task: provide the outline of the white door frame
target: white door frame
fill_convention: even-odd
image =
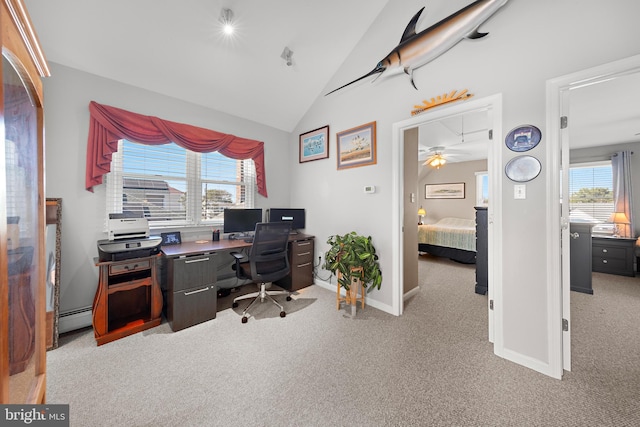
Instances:
[[[600,83],[620,76],[640,72],[640,54],[624,59],[574,73],[549,80],[546,85],[547,99],[547,115],[546,119],[549,149],[547,151],[547,162],[550,175],[550,200],[560,200],[561,172],[561,153],[565,153],[565,160],[568,165],[568,132],[560,130],[560,118],[567,110],[570,91],[585,86]],[[570,298],[569,283],[563,283],[563,278],[568,281],[569,275],[563,275],[563,270],[568,271],[570,267],[568,256],[562,257],[561,242],[569,242],[569,217],[562,215],[560,203],[549,203],[548,220],[549,228],[547,253],[549,266],[548,279],[554,292],[553,296],[555,313],[561,314],[560,320],[567,319],[569,326],[568,331],[551,330],[554,355],[560,353],[562,362],[552,376],[560,378],[564,370],[571,370],[570,336],[571,338]],[[568,182],[563,181],[563,204],[568,204]]]
[[[502,203],[500,195],[502,194],[502,95],[500,94],[479,99],[467,101],[444,108],[426,112],[406,120],[392,124],[392,200],[394,200],[392,215],[392,293],[392,309],[394,314],[400,316],[403,312],[404,289],[402,269],[404,260],[402,220],[404,213],[403,193],[404,189],[403,175],[404,171],[404,131],[425,123],[442,119],[446,117],[484,108],[489,109],[489,118],[493,132],[493,139],[488,148],[489,195],[488,220],[489,288],[487,303],[489,315],[489,340],[494,342],[494,336],[500,337],[501,333],[493,333],[501,318],[502,304],[496,304],[497,310],[489,310],[489,301],[500,301],[502,293],[502,275],[500,264],[502,257],[502,238],[501,221]],[[494,346],[494,353],[499,354],[502,343],[500,339]]]

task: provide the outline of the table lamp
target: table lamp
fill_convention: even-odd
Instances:
[[[618,226],[618,224],[630,224],[629,220],[624,212],[613,212],[610,216],[608,221],[614,224],[614,237],[620,237]]]
[[[422,220],[425,215],[426,215],[426,212],[421,206],[418,210],[419,220],[418,225],[422,225],[423,224]]]

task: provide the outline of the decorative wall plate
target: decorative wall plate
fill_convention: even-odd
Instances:
[[[538,159],[531,156],[525,155],[523,156],[519,156],[514,158],[508,162],[505,168],[505,172],[508,178],[516,182],[527,182],[532,180],[538,176],[541,171],[541,165]]]
[[[521,125],[510,131],[505,140],[506,146],[511,150],[517,152],[524,152],[530,150],[536,146],[537,146],[541,139],[541,131],[536,126],[530,125]]]

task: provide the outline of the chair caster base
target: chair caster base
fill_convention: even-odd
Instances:
[[[243,325],[245,323],[247,323],[248,319],[248,317],[242,317],[241,322],[242,320]]]
[[[280,317],[282,318],[286,317],[286,315],[285,311],[281,311],[280,313]]]
[[[233,302],[232,304],[232,308],[236,308],[238,307],[238,303],[237,302]]]
[[[292,297],[291,296],[287,296],[286,299],[287,301],[291,301],[292,299]]]

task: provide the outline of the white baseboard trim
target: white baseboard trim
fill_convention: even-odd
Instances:
[[[404,293],[403,297],[403,301],[407,301],[410,298],[415,295],[420,291],[420,287],[418,286],[416,286],[416,287],[405,293]]]
[[[92,326],[92,307],[87,307],[85,308],[79,309],[64,313],[61,313],[59,317],[59,333],[64,333]]]
[[[393,315],[393,308],[388,305],[372,299],[365,295],[365,305],[370,305],[370,306]],[[314,284],[318,286],[333,292],[334,294],[336,291],[336,284],[323,281],[316,279],[314,280]],[[345,290],[341,287],[341,295],[345,295]]]

